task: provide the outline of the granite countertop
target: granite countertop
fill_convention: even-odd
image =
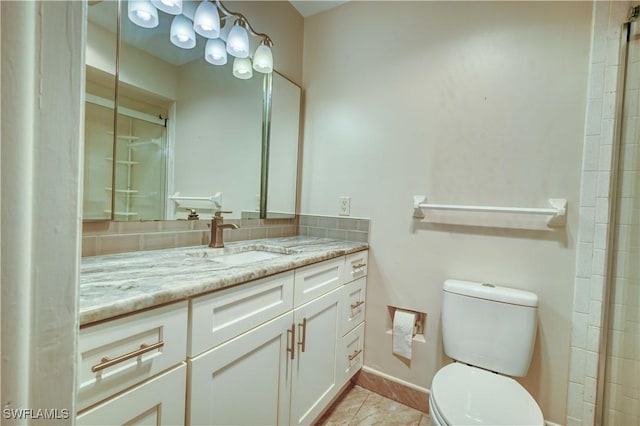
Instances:
[[[81,262],[79,299],[80,315],[80,324],[84,325],[147,308],[187,298],[282,272],[321,261],[368,249],[367,243],[321,238],[296,236],[291,237],[243,241],[225,244],[225,249],[210,249],[206,246],[187,247],[116,254],[83,258]],[[240,252],[253,249],[264,250],[288,255],[239,265],[224,264],[207,258],[212,250],[223,250],[227,253]]]

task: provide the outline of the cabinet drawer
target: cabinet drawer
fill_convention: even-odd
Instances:
[[[338,363],[338,369],[341,376],[339,385],[341,386],[347,383],[347,381],[363,366],[364,346],[364,323],[362,323],[345,336],[342,338],[341,353]]]
[[[299,306],[340,286],[343,282],[344,257],[337,258],[311,265],[295,270],[295,288],[294,305]]]
[[[359,324],[364,321],[365,315],[366,281],[366,276],[357,280],[344,285],[342,289],[343,293],[341,312],[341,336],[343,336]]]
[[[147,382],[123,393],[79,415],[76,419],[76,425],[175,425],[184,424],[185,412],[186,365],[184,364]]]
[[[346,258],[344,272],[345,276],[344,278],[344,282],[349,282],[362,277],[366,276],[368,271],[368,250],[363,251],[346,255]]]
[[[293,286],[294,274],[292,270],[284,273],[227,289],[204,296],[195,298],[191,302],[191,327],[189,356],[194,356],[220,344],[276,317],[292,309],[293,305]]]
[[[186,354],[187,305],[185,301],[80,329],[79,337],[78,384],[78,410],[81,410],[116,393],[132,386],[184,361]]]

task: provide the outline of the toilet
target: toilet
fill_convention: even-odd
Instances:
[[[511,376],[522,377],[527,373],[534,347],[537,324],[537,313],[538,297],[534,293],[490,284],[456,280],[446,280],[443,287],[442,324],[444,351],[455,362],[440,369],[433,378],[429,400],[431,422],[435,426],[456,425],[545,425],[542,413],[534,398]]]

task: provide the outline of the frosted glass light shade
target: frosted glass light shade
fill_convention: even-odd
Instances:
[[[250,79],[253,75],[251,60],[248,58],[235,58],[233,65],[233,75],[240,79]]]
[[[130,0],[128,3],[128,17],[130,21],[139,26],[145,28],[153,28],[157,27],[159,22],[157,9],[153,6],[149,0]]]
[[[170,39],[173,44],[184,49],[190,49],[196,46],[196,38],[192,23],[189,19],[182,15],[176,15],[172,22],[170,32]]]
[[[207,41],[205,49],[205,60],[210,63],[214,65],[225,65],[227,62],[227,53],[225,43],[221,39],[217,38],[218,39],[211,39]]]
[[[257,71],[263,73],[271,73],[273,70],[273,58],[271,48],[264,44],[261,44],[256,50],[254,54],[253,61],[253,68]]]
[[[214,4],[207,0],[203,0],[197,8],[194,19],[194,31],[205,38],[214,39],[219,38],[220,32],[220,20],[217,8]]]
[[[249,43],[248,34],[245,28],[237,23],[236,23],[229,32],[227,40],[227,52],[237,58],[248,58],[249,54]]]
[[[178,15],[182,13],[182,0],[151,0],[151,2],[155,7],[164,12],[170,14],[174,15]]]

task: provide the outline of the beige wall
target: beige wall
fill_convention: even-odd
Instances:
[[[177,91],[177,68],[169,63],[127,44],[122,44],[121,49],[120,80],[134,86],[169,99],[175,99]],[[86,62],[89,66],[113,75],[115,71],[115,35],[101,27],[88,21],[86,56]]]
[[[242,211],[257,209],[260,190],[261,130],[263,102],[263,74],[255,72],[251,80],[241,80],[233,77],[231,61],[223,67],[214,67],[203,61],[195,61],[178,68],[178,95],[176,107],[174,154],[173,158],[175,171],[170,193],[179,192],[186,196],[206,197],[222,192],[222,210],[234,212],[225,216],[229,218],[240,218]],[[207,203],[197,204],[185,203],[176,209],[176,215],[169,218],[186,218],[186,207],[196,207],[203,217],[212,217],[211,205]]]
[[[575,258],[581,158],[584,127],[591,19],[591,2],[498,2],[353,2],[305,20],[303,84],[306,94],[301,213],[338,214],[338,196],[352,196],[351,215],[372,218],[365,365],[427,389],[434,374],[447,360],[442,351],[439,316],[442,282],[449,277],[489,282],[535,291],[540,297],[538,338],[529,375],[521,381],[539,403],[547,420],[563,424],[565,416]],[[546,199],[558,196],[569,200],[568,226],[556,232],[413,222],[411,203],[415,194],[426,194],[432,202],[546,207]],[[391,354],[391,337],[385,332],[390,326],[387,304],[427,312],[426,343],[414,343],[414,359],[408,364]],[[455,218],[451,215],[439,215],[444,222],[472,223],[478,216]]]

